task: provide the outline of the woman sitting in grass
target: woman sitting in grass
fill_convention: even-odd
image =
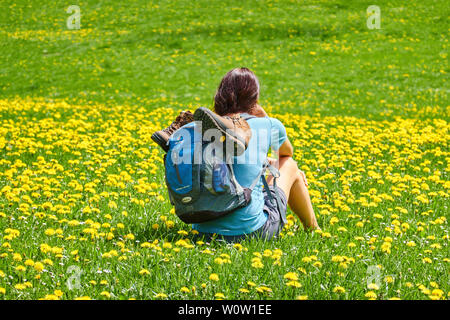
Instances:
[[[252,200],[246,207],[236,209],[227,215],[211,221],[193,224],[193,228],[207,238],[211,238],[215,233],[228,241],[238,241],[249,236],[257,236],[267,238],[276,237],[282,229],[286,216],[287,204],[300,219],[305,229],[311,230],[319,228],[313,209],[307,187],[307,183],[304,173],[298,169],[297,163],[293,158],[293,148],[287,136],[285,127],[279,120],[269,117],[262,107],[258,104],[259,92],[259,81],[253,72],[246,68],[235,68],[227,73],[221,81],[214,100],[214,109],[215,113],[205,108],[198,108],[193,116],[189,111],[181,113],[174,122],[166,129],[156,132],[152,137],[161,147],[167,151],[167,141],[172,133],[179,128],[194,120],[202,120],[202,131],[214,127],[224,132],[232,131],[242,138],[242,154],[235,157],[233,168],[236,179],[244,187],[249,187],[261,171],[266,160],[279,169],[280,175],[277,180],[276,186],[273,185],[273,176],[269,176],[267,180],[269,188],[263,188],[262,178],[251,193]],[[270,147],[278,156],[278,160],[267,157]],[[269,199],[279,198],[278,205],[274,205]],[[253,116],[244,121],[242,114]]]

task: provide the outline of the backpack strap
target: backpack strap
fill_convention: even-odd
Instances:
[[[249,113],[244,113],[240,114],[240,115],[243,119],[247,121],[247,120],[251,119],[256,118],[256,116],[248,114]]]
[[[252,191],[261,178],[265,179],[264,176],[264,174],[266,170],[270,165],[268,161],[266,160],[263,164],[262,168],[260,172],[256,178],[253,181],[251,185],[248,189],[250,189]]]
[[[286,212],[282,211],[282,204],[280,196],[279,191],[276,185],[276,177],[274,177],[274,181],[273,185],[274,187],[275,199],[278,210],[279,213],[282,221],[285,225],[287,223]],[[268,192],[268,193],[271,198],[271,192]],[[265,180],[265,177],[262,178]],[[270,190],[269,188],[268,190]]]
[[[280,195],[276,183],[277,179],[280,175],[280,172],[268,162],[267,158],[263,165],[263,168],[258,176],[253,182],[249,189],[252,191],[261,177],[265,189],[267,190],[267,194],[269,198],[273,205],[277,207],[282,221],[285,225],[287,222],[287,220],[285,212],[282,212],[282,205]],[[274,178],[273,183],[273,188],[275,195],[275,199],[273,196],[266,179],[264,174],[267,168]]]

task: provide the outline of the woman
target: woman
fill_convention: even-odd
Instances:
[[[299,170],[296,163],[293,159],[293,148],[286,134],[286,129],[280,121],[269,117],[264,110],[258,103],[259,93],[259,81],[253,72],[246,68],[235,68],[225,75],[220,84],[214,99],[214,113],[205,108],[198,108],[192,117],[190,112],[180,114],[185,121],[175,122],[170,127],[172,132],[187,122],[194,120],[202,120],[204,129],[215,127],[225,133],[225,128],[235,127],[227,133],[232,132],[232,137],[243,146],[242,155],[236,156],[233,166],[235,176],[242,187],[249,187],[259,174],[266,159],[273,165],[279,169],[280,175],[274,188],[272,175],[268,178],[269,190],[263,189],[262,179],[252,191],[250,204],[218,219],[193,225],[193,229],[197,230],[202,237],[211,238],[215,233],[228,241],[238,241],[248,236],[257,236],[267,238],[276,237],[282,229],[286,214],[287,204],[299,218],[306,230],[319,229],[307,188],[307,183],[304,173]],[[267,158],[270,147],[278,156],[278,160]],[[280,200],[276,206],[270,200],[269,192]],[[247,114],[248,121],[243,120],[242,114]]]

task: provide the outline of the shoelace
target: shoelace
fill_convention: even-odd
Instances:
[[[229,118],[233,123],[234,127],[238,126],[240,124],[241,118],[240,116],[236,116],[234,117],[226,117]]]
[[[183,125],[186,123],[190,122],[189,119],[183,119],[182,117],[183,115],[181,114],[174,120],[176,121],[172,122],[170,126],[166,129],[169,134],[173,134],[173,132],[177,130]],[[186,113],[184,116],[184,118],[188,118],[190,116]]]
[[[176,125],[180,120],[180,116],[176,116],[178,117],[170,124],[170,126],[166,129],[169,134],[171,134],[175,131],[176,131],[177,127],[176,129]]]

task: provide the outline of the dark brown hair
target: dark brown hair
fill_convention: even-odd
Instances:
[[[235,68],[228,72],[223,78],[214,97],[214,109],[217,114],[222,115],[249,112],[257,103],[259,95],[259,82],[255,74],[247,68]]]

